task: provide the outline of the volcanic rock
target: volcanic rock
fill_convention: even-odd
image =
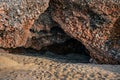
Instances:
[[[69,35],[75,38],[83,43],[90,52],[91,57],[95,59],[97,62],[102,63],[116,64],[120,64],[120,1],[118,0],[51,0],[50,5],[51,5],[53,10],[52,14],[52,18],[58,23],[59,23],[62,29]]]
[[[40,14],[44,12],[47,8],[48,6],[49,0],[0,0],[0,47],[7,48],[14,48],[18,47],[25,46],[26,43],[31,34],[30,33],[30,29],[32,26],[34,22],[34,20],[38,18]]]
[[[38,50],[39,50],[43,47],[44,47],[54,44],[58,44],[63,43],[68,40],[71,39],[60,27],[60,25],[53,20],[51,16],[52,9],[49,7],[45,12],[40,15],[38,19],[34,21],[34,23],[30,29],[31,36],[30,39],[29,37],[25,46],[25,47],[29,48],[28,47]]]
[[[54,48],[54,44],[64,43],[64,42],[68,40],[72,37],[76,39],[86,46],[85,47],[89,50],[89,51],[92,58],[99,63],[120,64],[120,1],[118,0],[1,0],[0,3],[0,47],[3,48],[8,48],[10,49],[20,47],[31,48],[39,50],[43,47],[50,46],[48,45],[53,45],[53,47],[49,47],[56,50],[58,50]],[[61,50],[67,50],[62,47]],[[70,50],[73,47],[71,46]],[[66,45],[69,46],[69,44]],[[75,47],[77,46],[76,44]]]

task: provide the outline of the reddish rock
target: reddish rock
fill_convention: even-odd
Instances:
[[[91,57],[93,58],[100,63],[119,64],[120,64],[120,1],[118,0],[51,0],[50,5],[51,5],[53,10],[52,15],[52,17],[56,22],[60,24],[61,28],[69,35],[75,38],[83,43],[90,52]]]
[[[30,33],[30,29],[32,26],[34,22],[34,20],[38,18],[38,16],[46,10],[48,6],[49,0],[0,0],[0,47],[7,48],[13,48],[25,46],[26,43],[31,34]]]
[[[70,39],[69,35],[70,36],[76,39],[85,45],[86,47],[90,52],[91,57],[95,59],[97,62],[101,63],[120,64],[120,1],[118,0],[50,0],[50,5],[48,9],[48,6],[49,0],[3,0],[1,1],[0,2],[0,47],[5,48],[11,48],[22,47],[29,48],[27,47],[33,48],[39,50],[43,47],[54,44],[58,43],[62,43]],[[66,35],[63,31],[64,30],[69,36]]]
[[[25,46],[25,47],[29,48],[28,47],[38,50],[39,50],[43,47],[44,47],[54,44],[59,44],[65,42],[65,41],[70,39],[71,38],[67,35],[66,34],[60,27],[60,25],[54,21],[53,20],[51,16],[51,8],[49,7],[45,12],[41,14],[37,20],[36,19],[33,25],[30,29],[31,36],[32,37],[28,38],[28,40]]]

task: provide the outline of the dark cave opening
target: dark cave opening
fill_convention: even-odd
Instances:
[[[68,40],[63,43],[57,44],[58,43],[45,47],[44,47],[40,50],[45,51],[49,51],[55,53],[59,55],[66,55],[70,53],[81,54],[87,55],[88,56],[89,55],[89,51],[87,50],[83,44],[75,39],[72,39],[72,38]]]
[[[90,63],[91,56],[90,58],[89,52],[83,44],[79,41],[75,39],[72,38],[68,40],[63,43],[58,44],[54,44],[46,47],[44,47],[40,50],[44,52],[44,53],[47,52],[52,52],[53,53],[52,56],[56,56],[57,55],[62,57],[62,56],[69,60],[73,60],[74,62],[81,63]]]
[[[72,38],[63,43],[57,44],[58,43],[48,46],[44,47],[40,50],[36,50],[31,48],[22,48],[24,47],[13,49],[4,49],[5,51],[9,53],[14,54],[29,56],[41,57],[45,57],[59,62],[60,61],[64,62],[68,63],[66,62],[75,63],[90,63],[91,56],[90,58],[89,52],[82,43],[76,40],[77,39],[72,39]]]
[[[39,38],[37,38],[35,37],[36,40],[34,42],[34,39],[32,45],[35,45],[33,44],[40,46],[38,45],[42,46],[40,50],[33,49],[33,46],[32,49],[30,45],[30,48],[21,47],[13,49],[13,48],[6,49],[0,48],[1,53],[2,52],[5,52],[13,54],[24,55],[29,56],[42,57],[40,56],[54,59],[57,59],[59,62],[59,59],[61,59],[67,62],[84,63],[89,63],[89,61],[91,58],[89,54],[89,52],[83,44],[79,41],[73,38],[72,38],[64,32],[64,31],[57,22],[52,19],[51,14],[51,7],[48,7],[48,8],[45,12],[41,14],[37,20],[36,19],[34,25],[32,26],[30,30],[31,33],[35,35],[35,34],[39,35]],[[48,41],[52,41],[46,45],[48,46],[45,46],[45,45],[44,41],[45,42]],[[42,25],[40,24],[45,25],[42,27],[38,25]],[[43,38],[40,36],[43,35],[44,35]],[[58,39],[57,41],[57,38],[60,38],[60,40]],[[45,26],[48,25],[48,27]],[[32,38],[34,38],[33,35]],[[39,40],[42,39],[43,39],[44,40]],[[56,40],[51,40],[54,39]],[[51,44],[53,45],[50,45]],[[45,47],[44,46],[43,48],[44,45]]]

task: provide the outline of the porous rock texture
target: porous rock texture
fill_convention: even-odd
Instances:
[[[64,41],[69,38],[68,37],[59,27],[59,26],[56,22],[52,20],[51,16],[49,16],[50,12],[50,9],[47,9],[49,5],[49,0],[0,0],[0,47],[5,48],[12,48],[23,47],[27,48],[30,47],[39,50],[41,49],[41,47],[45,46],[55,43],[65,42]]]
[[[26,47],[30,47],[34,49],[39,50],[43,47],[44,47],[54,44],[62,43],[70,39],[70,37],[61,29],[59,24],[54,21],[51,16],[51,8],[49,7],[45,12],[40,15],[38,19],[34,21],[34,23],[30,29],[31,37],[27,39],[29,40],[27,42],[25,46]]]
[[[26,48],[30,47],[39,50],[43,47],[54,44],[58,43],[62,43],[70,39],[69,35],[70,36],[76,39],[86,46],[85,47],[89,50],[89,51],[92,58],[93,58],[99,63],[120,64],[120,1],[118,0],[0,0],[0,47],[3,48],[10,48],[24,47]],[[67,35],[63,32],[66,31]]]
[[[57,22],[58,22],[63,30],[69,35],[75,38],[83,43],[90,52],[90,54],[92,57],[93,58],[100,63],[101,63],[120,64],[120,1],[118,0],[51,0],[50,5],[51,5],[53,10],[52,14],[52,18]]]
[[[12,48],[24,46],[26,44],[27,40],[30,36],[30,32],[29,30],[34,22],[34,20],[38,18],[38,16],[46,10],[48,6],[49,0],[0,0],[0,47],[8,48]]]

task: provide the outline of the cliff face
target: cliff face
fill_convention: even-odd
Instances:
[[[61,25],[61,27],[68,35],[72,36],[83,43],[90,52],[90,55],[99,62],[102,63],[110,63],[112,64],[117,63],[115,64],[120,63],[120,1],[118,0],[79,0],[52,0],[51,3],[51,5],[54,11],[53,11],[52,15],[53,19]]]
[[[76,39],[85,45],[86,47],[90,52],[91,57],[93,58],[100,63],[120,64],[120,1],[118,0],[66,0],[16,0],[6,0],[0,1],[0,47],[5,48],[9,48],[24,47],[28,48],[29,47],[39,50],[43,47],[46,46],[57,43],[62,43],[70,39],[69,35],[70,36]],[[66,34],[61,30],[63,30],[68,34]]]

